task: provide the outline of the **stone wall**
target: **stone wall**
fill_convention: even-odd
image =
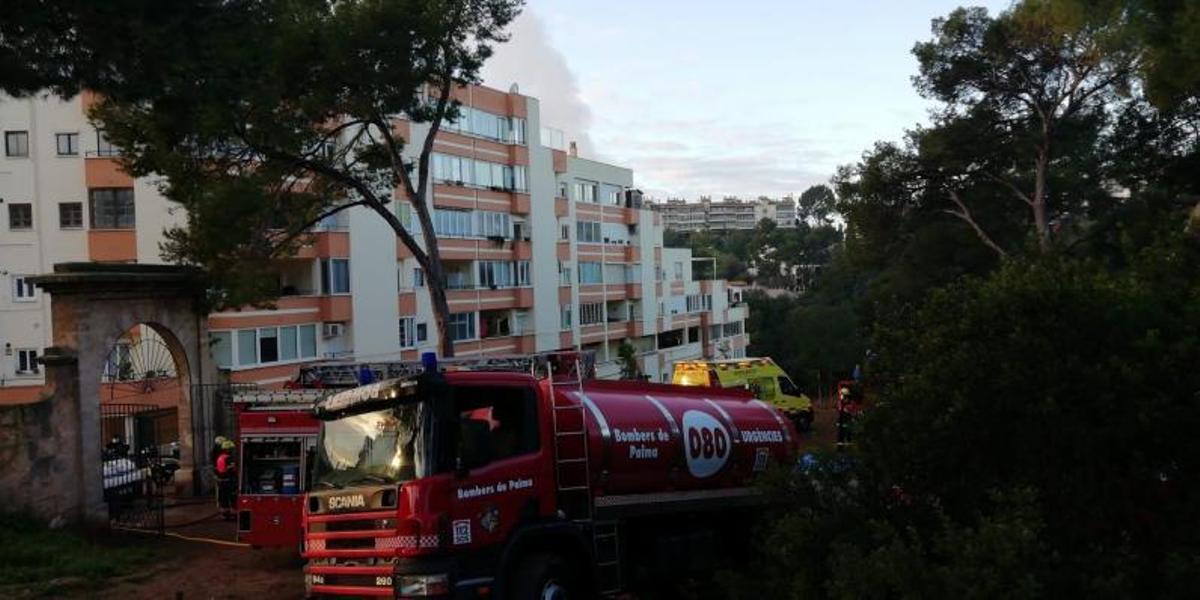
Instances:
[[[191,397],[192,385],[215,382],[216,371],[203,347],[208,335],[200,301],[204,292],[202,279],[197,271],[173,267],[142,265],[101,265],[88,263],[56,265],[54,273],[31,278],[50,295],[54,346],[45,351],[46,385],[36,402],[23,405],[0,407],[0,498],[4,503],[3,510],[25,510],[49,522],[107,524],[107,514],[103,494],[100,396],[102,374],[108,352],[125,332],[138,324],[150,326],[166,343],[176,364],[182,396],[178,405],[180,468],[174,479],[180,493],[192,492],[195,468],[194,432],[206,427],[194,427],[193,414],[207,414],[195,411]]]
[[[80,445],[79,427],[80,414],[78,366],[75,355],[58,348],[48,348],[43,359],[46,369],[46,383],[37,402],[31,404],[0,407],[0,495],[4,500],[3,510],[29,513],[54,525],[83,522],[100,525],[106,522],[106,508],[100,498],[88,500],[85,493],[84,480],[99,473],[84,473],[84,452]]]

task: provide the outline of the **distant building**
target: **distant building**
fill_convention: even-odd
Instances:
[[[690,202],[680,199],[669,199],[664,202],[650,204],[651,208],[662,214],[664,228],[679,231],[724,230],[753,229],[763,219],[769,219],[784,228],[795,228],[797,221],[795,200],[789,196],[781,199],[761,198],[749,201],[730,196],[716,202],[709,197],[701,197],[698,202]]]

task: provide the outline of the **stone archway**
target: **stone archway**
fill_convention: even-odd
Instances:
[[[21,442],[8,444],[14,455],[13,468],[0,475],[0,495],[15,499],[12,508],[25,509],[50,520],[107,522],[101,474],[101,394],[108,353],[125,333],[138,325],[149,327],[166,345],[176,366],[180,389],[177,424],[181,467],[174,478],[179,490],[186,493],[194,489],[195,469],[202,464],[195,450],[195,436],[212,425],[194,422],[194,415],[205,413],[192,403],[192,389],[215,381],[216,373],[204,345],[207,338],[206,317],[201,308],[204,291],[202,274],[197,270],[171,266],[123,264],[72,263],[55,265],[54,273],[33,278],[34,283],[50,294],[53,345],[45,351],[46,385],[37,402],[0,414],[0,439]]]

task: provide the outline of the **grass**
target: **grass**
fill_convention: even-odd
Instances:
[[[56,580],[80,580],[95,582],[127,574],[148,565],[154,557],[154,549],[144,546],[131,547],[103,544],[79,531],[68,529],[50,529],[36,519],[21,514],[0,514],[0,580],[0,586],[46,587]]]

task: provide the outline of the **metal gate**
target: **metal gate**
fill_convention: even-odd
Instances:
[[[164,524],[164,493],[179,466],[176,443],[168,441],[164,432],[172,432],[178,417],[177,408],[163,408],[150,404],[130,404],[102,403],[100,407],[101,416],[103,497],[108,506],[109,519],[112,526],[146,529],[162,532]]]
[[[215,480],[213,468],[213,447],[215,439],[219,436],[229,439],[236,439],[236,415],[232,405],[235,393],[258,390],[257,384],[218,383],[220,384],[195,384],[191,386],[192,417],[195,464],[195,488],[193,492],[197,495],[210,494],[215,488]]]

